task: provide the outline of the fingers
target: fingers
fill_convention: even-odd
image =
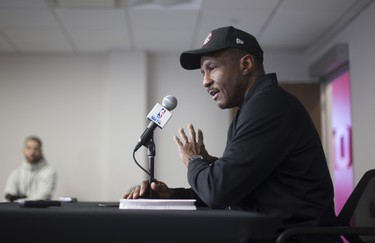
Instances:
[[[179,127],[178,132],[181,138],[174,136],[173,138],[176,144],[180,149],[184,146],[187,146],[189,143],[189,139],[185,133],[184,129]],[[192,138],[191,140],[195,141],[195,137],[195,133],[193,132],[194,134],[192,134],[193,129],[191,124],[188,124],[189,134]]]
[[[151,185],[151,189],[156,192],[158,193],[162,193],[166,192],[169,188],[168,187],[165,183],[156,181],[154,182],[152,182]]]
[[[198,129],[198,143],[204,144],[203,143],[203,133],[201,129]]]
[[[173,138],[178,148],[178,152],[180,157],[185,165],[188,166],[189,162],[189,158],[193,155],[199,154],[200,149],[199,142],[201,140],[203,140],[203,136],[201,131],[198,130],[198,135],[196,135],[195,129],[194,129],[193,125],[189,123],[187,126],[187,129],[189,137],[188,138],[184,130],[184,129],[181,128],[178,130],[180,137],[174,136]],[[198,136],[198,144],[197,141],[197,137]]]
[[[140,197],[140,186],[137,186],[135,187],[128,193],[124,195],[124,198],[127,199],[136,199]]]
[[[196,134],[194,128],[192,124],[188,124],[189,136],[190,134],[191,142],[194,144],[196,144]]]
[[[201,129],[198,129],[198,140],[202,140],[203,142],[203,133]]]
[[[185,133],[184,129],[180,128],[178,131],[181,137],[181,140],[176,137],[175,138],[179,144],[186,144],[190,142],[194,144],[196,144],[196,133],[192,124],[188,124],[188,129],[190,140]]]
[[[123,198],[128,199],[135,199],[139,198],[143,196],[147,190],[148,186],[148,181],[144,181],[139,185],[135,186],[129,193],[125,194]]]
[[[161,192],[162,190],[161,183],[152,182],[151,185],[151,189],[156,192]]]
[[[186,144],[186,142],[187,144],[189,140],[185,133],[184,129],[180,128],[178,131],[180,135],[182,141],[181,144],[182,142]]]
[[[175,142],[178,146],[182,146],[182,142],[181,141],[177,136],[173,136],[173,138]]]
[[[152,182],[151,185],[151,189],[157,193],[160,198],[171,198],[173,192],[165,183],[161,182]]]
[[[146,192],[147,191],[149,186],[149,182],[145,180],[146,181],[144,181],[141,183],[139,192],[138,197],[144,196]]]

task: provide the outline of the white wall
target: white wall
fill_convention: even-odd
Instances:
[[[307,65],[305,56],[300,52],[292,52],[274,51],[270,51],[264,50],[264,63],[265,71],[269,73],[270,72],[276,72],[279,82],[289,83],[310,82],[315,82],[318,80],[309,78],[308,73]]]
[[[312,63],[334,45],[340,43],[348,43],[349,47],[349,61],[351,80],[352,118],[353,152],[353,159],[355,179],[356,184],[360,178],[367,170],[375,168],[375,164],[373,151],[374,147],[375,130],[374,126],[375,122],[375,109],[372,107],[375,103],[375,77],[374,73],[375,65],[375,50],[374,46],[375,40],[375,30],[372,23],[375,23],[375,5],[373,2],[367,9],[333,39],[329,42],[311,52],[306,53],[307,64]]]
[[[20,56],[0,56],[0,112],[1,116],[0,137],[0,187],[2,196],[7,174],[23,160],[22,149],[24,138],[32,133],[39,136],[43,139],[45,158],[58,170],[58,183],[55,197],[66,196],[76,197],[80,200],[117,200],[132,181],[141,179],[132,163],[132,149],[139,133],[144,127],[145,122],[143,116],[146,111],[146,57],[144,53],[119,53],[102,56],[97,55],[81,56],[50,56],[46,55]]]

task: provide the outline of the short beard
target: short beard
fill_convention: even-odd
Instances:
[[[41,161],[43,158],[42,156],[38,157],[37,157],[33,159],[26,158],[27,161],[31,164],[35,164]]]

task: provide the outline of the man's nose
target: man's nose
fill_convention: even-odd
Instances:
[[[213,83],[213,80],[209,77],[211,76],[205,75],[203,77],[203,86],[207,88],[208,87]]]

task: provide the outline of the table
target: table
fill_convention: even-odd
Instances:
[[[281,221],[278,217],[248,212],[231,210],[215,210],[198,208],[197,210],[146,210],[120,209],[112,204],[118,205],[118,202],[75,202],[73,203],[62,203],[60,207],[37,208],[21,208],[18,203],[0,203],[0,230],[2,239],[8,239],[8,242],[36,242],[40,243],[47,242],[52,243],[59,242],[76,243],[74,242],[107,243],[127,242],[134,243],[155,242],[166,243],[170,242],[177,243],[194,243],[247,242],[268,242],[274,238]],[[106,207],[98,206],[105,203]]]

